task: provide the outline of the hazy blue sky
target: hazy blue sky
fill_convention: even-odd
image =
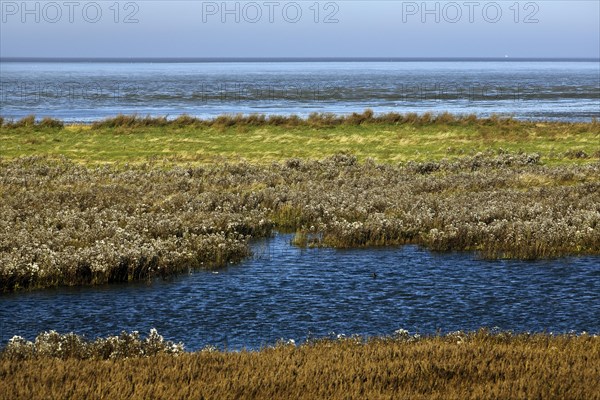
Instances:
[[[537,1],[441,1],[437,2],[377,1],[231,1],[224,3],[220,1],[75,1],[67,0],[26,2],[1,0],[0,57],[30,56],[35,57],[354,57],[533,57],[600,57],[600,1],[551,0]]]

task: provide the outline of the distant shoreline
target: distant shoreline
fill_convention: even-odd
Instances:
[[[550,57],[546,58],[524,57],[163,57],[39,57],[0,57],[0,62],[36,62],[41,63],[45,62],[82,63],[90,62],[95,63],[235,63],[250,62],[254,63],[269,62],[283,63],[288,62],[304,62],[309,63],[324,62],[600,62],[600,58],[587,57],[579,58],[572,58]]]

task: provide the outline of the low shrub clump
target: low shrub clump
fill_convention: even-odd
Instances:
[[[411,162],[397,165],[379,164],[370,159],[360,164],[352,154],[340,154],[321,160],[291,159],[281,163],[259,165],[243,162],[201,167],[152,164],[86,167],[67,160],[36,157],[0,161],[0,291],[68,285],[82,285],[141,280],[184,272],[198,268],[216,268],[250,256],[249,239],[270,236],[274,228],[297,232],[296,245],[344,247],[380,246],[417,243],[438,251],[457,250],[477,251],[484,257],[533,259],[574,254],[600,254],[600,163],[548,167],[540,164],[538,155],[490,152],[451,161]]]
[[[323,399],[371,398],[386,399],[408,398],[415,399],[511,399],[532,398],[555,399],[595,399],[600,391],[600,337],[592,335],[515,334],[482,330],[470,333],[456,332],[441,336],[418,336],[399,329],[392,337],[377,338],[343,337],[315,340],[299,345],[286,341],[257,351],[223,352],[210,347],[194,353],[184,353],[165,343],[155,331],[144,341],[134,334],[88,342],[89,351],[69,353],[69,349],[83,347],[79,344],[69,344],[83,340],[75,335],[41,334],[35,343],[15,345],[15,338],[0,355],[0,392],[9,399],[52,398],[106,398],[163,399],[206,398]],[[112,353],[114,357],[98,351],[109,342],[119,342],[109,348],[125,348]],[[68,350],[59,350],[61,343]]]

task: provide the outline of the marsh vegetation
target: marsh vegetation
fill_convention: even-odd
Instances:
[[[281,162],[291,158],[320,159],[342,152],[353,153],[361,163],[368,158],[384,163],[439,161],[469,156],[490,150],[540,154],[546,164],[566,164],[596,162],[600,157],[600,124],[596,121],[581,123],[520,121],[502,117],[478,118],[474,115],[458,116],[447,114],[374,114],[368,110],[363,113],[340,116],[332,114],[313,114],[305,119],[294,116],[236,115],[218,117],[207,121],[187,116],[170,119],[158,117],[118,116],[87,125],[66,123],[48,118],[37,120],[32,116],[16,121],[4,120],[0,135],[0,157],[9,158],[36,155],[65,156],[72,160],[87,164],[146,162],[156,160],[198,165],[213,163],[246,161],[254,163],[267,164],[274,161]]]
[[[225,352],[211,347],[192,353],[181,352],[178,346],[165,342],[155,330],[145,339],[134,333],[89,341],[72,334],[62,335],[52,332],[40,334],[34,344],[15,337],[0,355],[0,392],[8,398],[106,398],[161,399],[206,398],[233,399],[242,398],[297,399],[396,398],[435,399],[461,398],[470,399],[527,398],[562,399],[594,399],[600,391],[600,337],[591,335],[514,334],[484,330],[468,333],[461,332],[421,337],[399,329],[392,336],[379,338],[339,337],[314,340],[298,345],[285,341],[258,351]]]
[[[600,163],[548,166],[541,164],[539,155],[491,151],[454,160],[384,164],[369,160],[360,163],[352,154],[339,154],[319,160],[290,159],[265,165],[243,162],[201,166],[148,163],[119,166],[84,166],[64,158],[30,157],[0,161],[0,189],[3,201],[0,206],[0,287],[2,291],[68,285],[82,285],[150,279],[200,268],[217,268],[250,255],[248,240],[271,235],[274,229],[296,232],[295,244],[302,246],[356,247],[419,244],[438,251],[458,250],[477,251],[482,257],[532,259],[574,254],[598,254],[600,250]]]

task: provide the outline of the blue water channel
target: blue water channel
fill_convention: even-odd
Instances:
[[[75,332],[91,338],[138,330],[144,335],[154,327],[167,339],[183,342],[190,351],[210,345],[225,349],[254,349],[273,344],[279,339],[293,339],[298,342],[335,333],[375,336],[390,335],[399,328],[421,333],[473,330],[483,327],[514,331],[600,333],[600,257],[588,256],[536,261],[501,260],[497,261],[482,260],[475,253],[434,253],[417,246],[342,250],[328,249],[300,249],[290,245],[291,235],[279,234],[273,238],[253,243],[253,258],[217,271],[200,271],[154,282],[45,290],[0,295],[0,335],[3,344],[15,334],[31,340],[41,331]]]

